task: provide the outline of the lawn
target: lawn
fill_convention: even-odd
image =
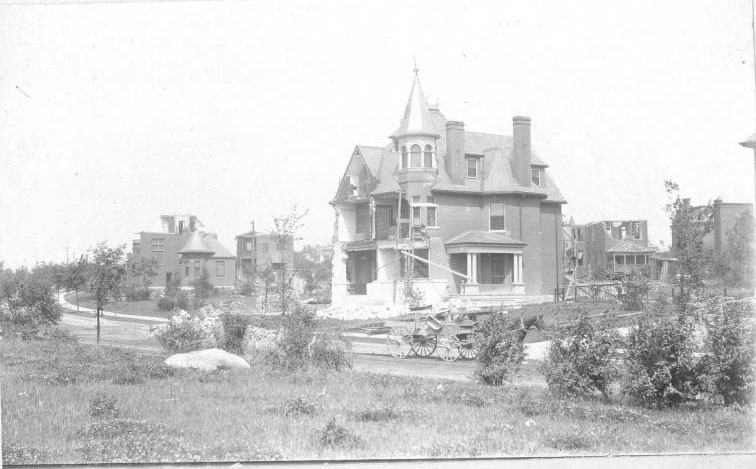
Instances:
[[[593,400],[552,400],[544,388],[513,384],[498,389],[477,384],[353,372],[281,371],[255,363],[250,371],[177,372],[162,365],[161,358],[141,356],[117,349],[89,347],[61,338],[25,341],[7,337],[0,342],[2,357],[2,426],[3,462],[8,464],[247,460],[498,456],[507,455],[682,453],[753,451],[752,408],[681,407],[669,410],[648,410],[616,402],[611,404]]]

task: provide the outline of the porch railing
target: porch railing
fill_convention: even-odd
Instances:
[[[513,284],[491,284],[469,283],[463,283],[461,286],[461,293],[470,295],[475,294],[508,294],[513,293]]]

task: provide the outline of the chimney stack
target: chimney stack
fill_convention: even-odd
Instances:
[[[447,173],[453,184],[464,184],[466,175],[464,123],[459,121],[446,121],[446,153],[444,157],[444,161]]]
[[[520,116],[515,116],[513,119],[513,137],[512,158],[513,172],[516,180],[522,186],[531,186],[531,148],[530,125],[531,121],[530,117]]]

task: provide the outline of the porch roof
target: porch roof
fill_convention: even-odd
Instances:
[[[655,252],[655,248],[648,246],[644,246],[641,244],[629,239],[625,239],[618,242],[606,250],[607,253],[651,253]]]
[[[505,233],[484,231],[482,230],[470,230],[448,240],[445,244],[449,253],[472,252],[520,252],[527,243],[511,237]]]

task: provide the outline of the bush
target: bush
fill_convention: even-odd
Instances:
[[[322,411],[322,405],[317,401],[302,397],[286,401],[283,406],[283,412],[285,416],[304,415],[310,416]]]
[[[501,385],[515,373],[524,359],[523,346],[522,342],[525,334],[525,330],[518,330],[520,323],[516,320],[507,319],[500,313],[492,316],[478,326],[473,339],[478,352],[478,363],[474,375],[485,384],[494,385]]]
[[[703,360],[702,367],[706,377],[707,391],[722,400],[725,405],[739,404],[743,405],[753,401],[756,382],[756,333],[753,322],[754,307],[750,301],[731,302],[722,304],[721,300],[709,303],[707,310],[709,318],[706,344],[707,352]]]
[[[638,311],[642,310],[649,292],[649,287],[647,279],[637,272],[632,274],[628,277],[623,279],[622,284],[622,293],[620,296],[621,305],[623,310],[628,311]]]
[[[309,348],[310,344],[313,340],[315,332],[315,314],[308,308],[299,304],[295,304],[293,310],[288,314],[283,317],[282,324],[283,329],[277,345],[278,348],[285,358],[293,364],[298,364],[303,365],[309,360]]]
[[[4,300],[7,307],[3,313],[1,308],[2,316],[7,315],[11,322],[18,325],[24,324],[29,326],[46,325],[55,325],[60,318],[62,308],[56,303],[54,283],[41,268],[34,268],[31,272],[22,267],[15,271],[7,270],[0,273],[0,303]]]
[[[129,285],[125,291],[125,297],[127,301],[142,301],[149,300],[151,295],[150,290],[145,287],[138,287],[135,285]]]
[[[350,354],[351,348],[351,343],[339,332],[335,333],[316,334],[309,346],[309,358],[312,363],[318,367],[338,371],[352,368],[352,363]]]
[[[216,342],[215,331],[213,326],[208,318],[204,319],[196,317],[190,317],[186,312],[182,311],[182,313],[170,319],[167,324],[156,327],[153,331],[153,335],[161,346],[168,351],[172,353],[179,353],[193,351],[215,346]]]
[[[235,354],[239,355],[243,354],[247,344],[247,338],[245,334],[247,329],[251,322],[250,316],[237,314],[224,313],[220,316],[223,330],[223,336],[219,344],[222,349]]]
[[[255,283],[253,279],[249,276],[245,276],[239,283],[237,286],[238,293],[244,296],[252,296],[255,292]]]
[[[194,289],[195,297],[195,302],[201,306],[202,299],[206,298],[215,292],[215,287],[211,284],[210,280],[210,276],[207,267],[203,266],[200,276],[192,284]]]
[[[118,417],[120,413],[117,407],[117,399],[114,397],[98,393],[90,402],[90,408],[89,413],[91,417],[98,417],[113,418]]]
[[[576,321],[558,329],[552,339],[549,354],[543,365],[543,371],[550,391],[557,396],[589,396],[598,391],[604,398],[608,398],[609,385],[619,376],[616,350],[621,342],[620,336],[612,326],[610,319],[603,320],[595,325],[588,320],[585,313],[581,311]]]
[[[159,299],[157,305],[159,310],[166,311],[172,311],[178,309],[184,310],[189,309],[189,301],[188,296],[185,292],[178,290],[165,295]]]
[[[321,447],[342,447],[350,449],[365,448],[365,441],[345,428],[336,424],[335,419],[332,418],[326,425],[324,429],[318,433],[318,440]]]
[[[692,328],[689,322],[681,319],[668,319],[650,314],[639,321],[629,334],[626,361],[626,373],[623,392],[645,405],[659,407],[672,406],[695,398],[699,390],[699,371],[693,353]]]

